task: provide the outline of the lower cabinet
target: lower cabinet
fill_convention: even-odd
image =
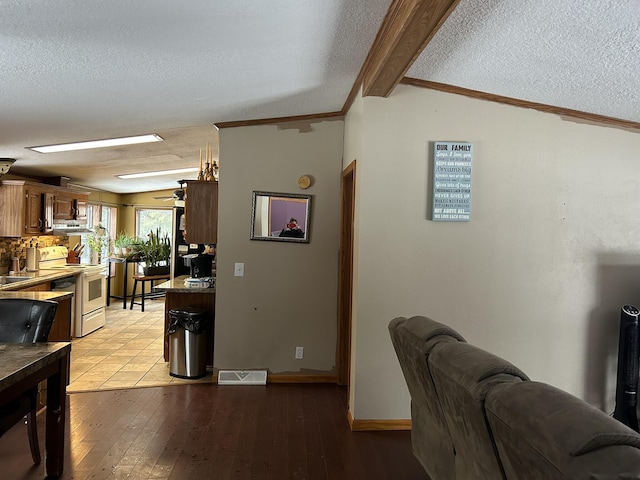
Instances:
[[[54,300],[58,302],[58,306],[53,326],[50,332],[48,340],[54,342],[64,341],[66,342],[71,341],[71,312],[72,304],[71,297],[60,300]]]

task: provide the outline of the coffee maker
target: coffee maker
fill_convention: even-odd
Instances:
[[[197,278],[212,277],[212,269],[214,257],[213,255],[205,254],[200,254],[193,257],[190,260],[191,278]]]

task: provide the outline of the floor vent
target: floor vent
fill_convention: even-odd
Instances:
[[[218,385],[266,385],[267,375],[267,371],[259,371],[223,370],[218,371]]]

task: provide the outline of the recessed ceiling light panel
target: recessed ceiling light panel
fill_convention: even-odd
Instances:
[[[194,167],[192,168],[186,168],[170,170],[137,173],[131,174],[116,175],[119,179],[131,179],[147,177],[167,175],[185,173],[198,172],[200,168]]]
[[[88,149],[108,147],[146,143],[163,141],[163,138],[156,134],[149,134],[138,136],[117,138],[101,140],[81,142],[65,144],[54,145],[34,147],[26,147],[29,149],[41,153],[52,153]]]

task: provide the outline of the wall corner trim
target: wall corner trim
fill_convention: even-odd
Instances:
[[[411,419],[384,420],[374,420],[376,419],[359,420],[355,420],[350,409],[348,409],[347,414],[349,424],[352,431],[402,431],[411,430]]]

